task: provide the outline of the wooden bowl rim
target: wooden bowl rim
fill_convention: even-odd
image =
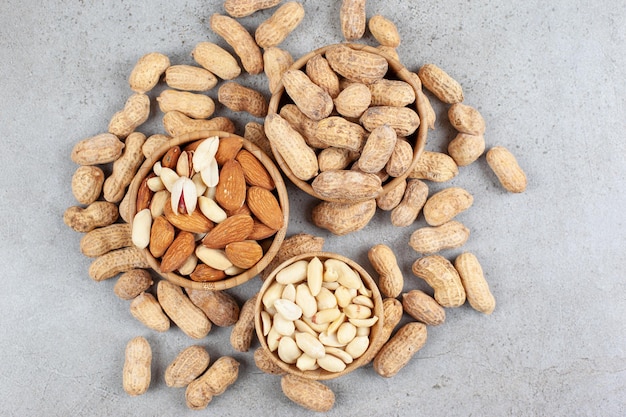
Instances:
[[[261,272],[271,261],[278,251],[285,237],[288,225],[289,211],[289,204],[286,186],[279,170],[270,157],[257,146],[244,138],[235,134],[221,131],[201,130],[184,134],[173,138],[153,152],[143,163],[134,177],[129,187],[129,222],[132,229],[132,223],[136,210],[136,200],[139,187],[144,177],[149,174],[154,164],[172,147],[186,144],[194,141],[216,136],[220,138],[235,137],[242,139],[243,148],[255,155],[268,171],[275,183],[278,196],[279,203],[283,211],[283,226],[273,237],[272,243],[261,259],[251,268],[238,275],[228,277],[222,280],[211,282],[204,282],[194,281],[172,272],[164,273],[160,271],[160,263],[151,254],[148,248],[141,250],[151,268],[162,277],[175,284],[186,288],[198,290],[223,290],[235,287],[250,280]]]
[[[273,363],[288,373],[315,380],[327,380],[336,378],[349,373],[368,363],[368,358],[371,354],[372,349],[376,349],[377,343],[381,336],[384,323],[383,299],[376,283],[369,273],[360,265],[351,259],[333,252],[320,251],[307,253],[293,257],[285,261],[275,268],[265,281],[258,293],[255,305],[255,330],[262,349],[266,350]],[[330,372],[320,368],[312,371],[301,371],[294,365],[290,365],[280,360],[276,352],[270,352],[266,338],[263,334],[261,315],[263,308],[262,299],[265,292],[275,281],[275,277],[278,272],[289,265],[303,259],[310,259],[317,257],[323,261],[330,258],[343,261],[359,273],[366,287],[372,291],[372,297],[374,304],[373,312],[379,319],[370,330],[370,342],[366,352],[350,364],[341,372]]]
[[[383,185],[382,190],[375,198],[381,197],[404,181],[415,167],[426,146],[428,130],[426,119],[426,112],[420,102],[418,92],[422,89],[421,84],[412,77],[410,71],[401,63],[389,55],[369,45],[353,43],[338,43],[324,46],[314,50],[301,57],[292,64],[288,69],[300,69],[305,66],[309,59],[318,54],[324,54],[327,50],[340,45],[349,47],[353,49],[373,53],[386,59],[390,68],[394,71],[399,79],[410,84],[416,94],[415,107],[420,120],[415,139],[413,146],[413,159],[405,173],[388,181]],[[328,198],[320,195],[315,191],[310,183],[297,178],[278,152],[274,145],[269,142],[277,164],[285,175],[300,189],[319,200],[342,203],[357,203],[371,198],[357,199]],[[279,113],[279,105],[284,93],[284,87],[281,80],[275,92],[271,96],[268,109],[268,115]]]

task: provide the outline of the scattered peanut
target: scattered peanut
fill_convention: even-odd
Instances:
[[[488,164],[498,179],[503,188],[512,193],[520,193],[525,191],[527,186],[527,181],[526,174],[519,165],[515,157],[507,148],[501,146],[497,146],[492,148],[487,152],[486,157]]]
[[[424,151],[418,160],[414,168],[408,175],[409,178],[425,179],[435,182],[445,182],[450,180],[458,175],[458,167],[453,159],[449,155],[440,152]]]
[[[465,252],[455,258],[454,264],[455,268],[458,272],[465,290],[467,300],[474,309],[485,314],[491,314],[495,308],[496,303],[495,299],[490,290],[487,282],[484,276],[483,270],[477,258],[473,253]]]
[[[329,411],[333,408],[335,400],[335,396],[332,390],[320,382],[291,374],[281,377],[281,388],[283,392],[290,400],[303,407],[316,412],[325,412]]]
[[[234,50],[240,59],[244,68],[248,73],[254,75],[263,72],[263,57],[260,49],[255,42],[254,38],[250,34],[239,22],[231,17],[218,14],[213,14],[210,19],[210,26],[213,31],[224,39]]]
[[[230,80],[239,76],[241,72],[241,69],[235,58],[227,51],[216,44],[211,42],[199,42],[194,48],[192,52],[192,56],[196,62],[211,73],[225,80]]]
[[[267,9],[275,6],[280,3],[281,0],[224,0],[224,8],[227,13],[234,18],[240,18],[248,16],[260,10]]]
[[[204,373],[208,367],[210,362],[210,355],[202,346],[196,345],[191,345],[180,352],[170,364],[166,368],[164,376],[167,387],[186,387],[194,380]]]
[[[259,24],[255,33],[255,40],[258,46],[262,48],[267,48],[276,46],[283,42],[286,37],[298,26],[304,17],[305,13],[304,8],[301,4],[295,1],[290,1],[281,6],[266,20]]]
[[[139,132],[131,132],[125,140],[126,145],[122,156],[113,163],[113,169],[112,173],[104,182],[103,189],[103,193],[105,200],[116,203],[122,200],[125,194],[126,188],[131,182],[133,177],[144,159],[142,148],[147,136]]]
[[[113,224],[117,219],[119,215],[118,206],[112,203],[103,201],[95,201],[85,208],[74,206],[68,208],[64,213],[63,219],[65,224],[74,230],[80,232],[88,232],[98,228]]]
[[[374,370],[380,375],[387,378],[395,375],[403,368],[407,365],[410,360],[425,344],[427,337],[427,329],[425,324],[417,322],[410,322],[401,327],[396,333],[381,349],[374,359],[373,366]]]
[[[218,92],[218,101],[231,110],[237,112],[244,111],[256,117],[263,118],[267,113],[268,103],[260,92],[244,86],[233,81],[220,85]]]
[[[187,387],[185,395],[187,406],[191,409],[198,410],[205,409],[214,396],[220,395],[237,380],[239,371],[239,362],[233,358],[228,356],[222,356],[201,376],[190,383]]]
[[[143,292],[133,299],[130,305],[130,311],[133,317],[134,317],[147,327],[158,332],[164,332],[170,329],[170,320],[165,314],[156,298],[150,293]]]
[[[376,40],[382,45],[394,48],[397,48],[400,44],[400,37],[397,28],[393,22],[381,15],[374,15],[369,19],[368,28]]]
[[[152,286],[153,282],[152,277],[149,271],[145,269],[132,269],[120,275],[114,287],[114,292],[119,298],[127,300],[132,300],[143,292],[148,290]]]
[[[434,226],[439,226],[451,220],[461,213],[469,208],[473,203],[473,196],[467,191],[460,187],[448,187],[430,196],[424,205],[423,210],[424,218],[429,225]]]
[[[485,140],[483,135],[472,135],[463,133],[459,133],[455,137],[448,145],[448,153],[454,160],[458,166],[466,166],[477,160],[485,151]]]
[[[147,340],[141,336],[130,340],[126,346],[125,353],[125,360],[123,370],[123,389],[131,396],[136,396],[144,394],[148,390],[151,380],[151,374],[152,352],[151,348]]]
[[[79,166],[72,177],[72,184],[71,182],[72,193],[76,199],[81,204],[89,205],[97,200],[100,195],[104,181],[104,174],[101,168],[94,166]]]
[[[257,296],[259,295],[257,294],[247,300],[242,307],[238,319],[231,332],[230,341],[232,347],[239,352],[247,352],[250,348],[254,333],[254,310]]]
[[[207,91],[213,88],[217,83],[217,79],[214,74],[204,68],[188,65],[173,65],[166,70],[164,80],[168,87],[179,90],[190,91]]]
[[[340,11],[340,20],[342,33],[346,41],[352,41],[360,39],[364,34],[366,26],[366,19],[365,0],[342,0]]]
[[[445,249],[456,248],[462,246],[468,240],[470,233],[469,229],[455,219],[438,226],[428,227],[422,227],[414,231],[411,235],[409,241],[409,245],[417,252],[425,254],[430,254],[438,252]]]
[[[111,133],[121,138],[125,138],[148,119],[150,112],[150,99],[146,94],[140,93],[135,93],[128,98],[123,109],[114,114],[109,123],[108,130]]]
[[[382,244],[377,244],[368,250],[368,258],[373,267],[379,275],[378,285],[381,292],[385,297],[395,298],[399,296],[402,291],[404,284],[404,278],[402,272],[399,267],[395,255],[389,246]]]
[[[418,75],[422,82],[424,87],[435,95],[440,100],[445,103],[450,104],[458,103],[462,102],[464,98],[462,88],[459,83],[443,70],[434,64],[425,64],[418,70]]]
[[[72,161],[80,165],[94,165],[110,163],[118,159],[121,155],[125,145],[118,137],[110,133],[104,133],[79,141],[73,148],[71,154]]]
[[[130,74],[129,79],[130,89],[138,93],[145,93],[153,89],[157,84],[161,76],[170,65],[170,60],[166,55],[156,52],[152,52],[141,57],[135,65]]]
[[[195,339],[200,339],[206,336],[211,329],[211,323],[201,310],[193,304],[189,298],[185,295],[180,287],[162,279],[157,285],[157,294],[158,300],[164,311],[175,324],[188,336]]]
[[[412,271],[414,275],[425,280],[434,290],[434,299],[443,307],[459,307],[466,301],[466,294],[458,273],[450,261],[440,255],[430,255],[417,259],[412,266]]]
[[[391,212],[391,223],[397,227],[405,227],[414,223],[427,200],[428,196],[428,187],[426,183],[417,179],[409,179],[406,183],[405,191],[401,201]]]
[[[432,297],[420,290],[412,290],[402,295],[402,305],[405,312],[415,319],[427,325],[437,325],[442,324],[445,320],[445,311]]]

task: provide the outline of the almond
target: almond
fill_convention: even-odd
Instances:
[[[139,212],[145,208],[149,208],[151,201],[154,192],[148,188],[148,180],[156,175],[152,172],[143,179],[138,189],[137,196],[136,207],[136,211]]]
[[[252,232],[248,235],[247,239],[254,240],[262,240],[270,237],[276,234],[277,230],[272,228],[257,220],[255,220]]]
[[[222,166],[219,177],[219,181],[216,187],[215,196],[215,201],[219,203],[224,210],[234,210],[240,208],[243,204],[246,198],[246,183],[244,173],[240,163],[232,158]]]
[[[171,272],[182,266],[189,256],[193,255],[195,248],[195,241],[193,233],[181,231],[169,247],[162,258],[160,270],[164,273]]]
[[[202,240],[202,242],[206,247],[216,249],[223,248],[230,243],[245,240],[252,231],[254,223],[253,218],[246,214],[238,214],[231,216],[213,228]]]
[[[235,158],[241,149],[243,145],[243,141],[241,137],[235,136],[225,137],[219,140],[219,144],[215,158],[217,162],[220,166],[224,165],[227,161]]]
[[[214,224],[200,212],[199,207],[190,214],[174,214],[171,207],[171,204],[165,204],[164,209],[164,214],[167,220],[175,227],[181,230],[193,233],[206,233],[214,227]]]
[[[274,195],[266,189],[257,186],[253,186],[248,189],[247,198],[247,204],[254,215],[264,224],[273,229],[277,230],[283,227],[283,213],[278,201]]]
[[[175,229],[164,216],[160,216],[154,219],[151,230],[149,248],[151,254],[156,258],[163,256],[167,249],[173,241],[175,236]]]
[[[213,268],[206,264],[200,263],[196,267],[192,273],[191,272],[190,277],[193,281],[204,282],[211,282],[218,281],[223,279],[227,276],[224,271]]]
[[[241,165],[247,182],[251,186],[259,186],[272,191],[275,187],[275,183],[267,170],[255,155],[247,150],[243,149],[237,154],[236,159]]]
[[[250,240],[243,241],[235,242],[226,245],[225,249],[226,255],[233,264],[238,267],[244,269],[248,269],[255,265],[263,256],[263,249],[256,241]]]

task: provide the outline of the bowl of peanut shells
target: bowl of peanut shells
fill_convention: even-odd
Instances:
[[[148,158],[139,169],[130,186],[129,209],[133,243],[141,249],[150,267],[167,280],[187,288],[207,290],[223,290],[245,283],[264,269],[274,257],[284,238],[288,224],[289,206],[286,188],[280,172],[268,155],[254,144],[239,136],[221,131],[197,131],[172,138]]]
[[[324,380],[335,378],[346,374],[369,362],[376,348],[383,324],[383,305],[381,295],[375,282],[365,270],[355,262],[341,255],[329,252],[313,252],[294,257],[284,262],[272,271],[261,287],[255,306],[255,328],[261,345],[270,360],[283,371],[309,379]]]
[[[284,71],[269,103],[269,111],[265,121],[265,130],[278,166],[297,187],[320,200],[344,203],[352,203],[376,198],[383,195],[405,180],[422,153],[427,139],[427,126],[421,84],[416,74],[410,72],[396,59],[377,48],[360,44],[343,43],[322,47],[303,56]]]

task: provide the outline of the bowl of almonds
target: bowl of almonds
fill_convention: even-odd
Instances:
[[[294,257],[284,262],[275,269],[264,282],[256,301],[255,312],[255,328],[262,348],[271,354],[267,356],[284,371],[310,379],[325,380],[342,376],[368,363],[380,337],[383,324],[383,305],[381,295],[376,284],[369,274],[357,263],[343,256],[328,252],[313,252]]]
[[[268,155],[254,144],[239,136],[221,131],[197,131],[172,138],[148,158],[139,169],[129,188],[129,209],[133,244],[142,250],[148,263],[159,275],[176,284],[187,288],[207,290],[223,290],[245,283],[259,273],[270,263],[284,239],[288,223],[289,206],[287,192],[280,172]]]
[[[369,200],[381,196],[405,180],[422,153],[427,139],[427,126],[423,101],[420,82],[416,74],[410,72],[397,60],[376,48],[360,44],[343,43],[323,47],[306,54],[284,71],[269,103],[269,111],[265,121],[265,130],[278,165],[288,178],[299,188],[320,200],[347,203]]]

